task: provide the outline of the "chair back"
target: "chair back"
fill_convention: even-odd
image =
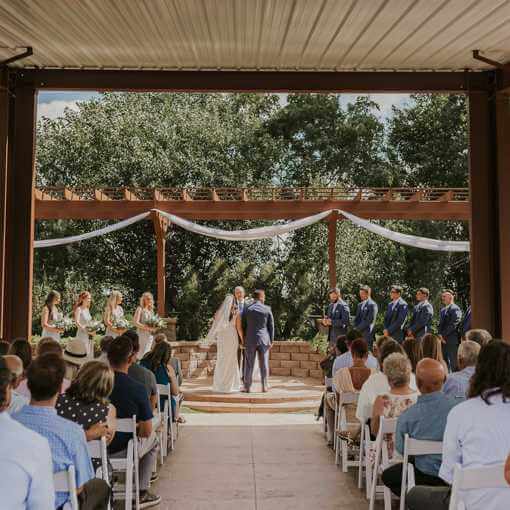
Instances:
[[[88,441],[87,445],[90,457],[93,459],[99,459],[101,462],[101,478],[108,483],[108,462],[107,451],[106,438],[102,437],[97,440]]]
[[[74,465],[70,465],[67,470],[59,471],[61,472],[54,473],[54,484],[55,492],[64,492],[69,494],[69,499],[64,506],[64,509],[79,510],[76,488],[75,469]]]
[[[337,394],[338,396],[339,405],[340,407],[344,405],[353,404],[357,404],[359,395],[359,393],[355,392],[342,392]]]
[[[460,464],[456,464],[454,470],[454,475],[449,506],[449,510],[457,510],[462,503],[458,492],[462,490],[485,489],[499,489],[504,488],[509,489],[509,499],[510,497],[510,488],[504,477],[504,463],[486,467],[486,466],[474,468],[462,468]]]
[[[169,418],[171,421],[173,419],[172,415],[171,398],[172,398],[171,391],[171,387],[169,383],[167,384],[159,384],[157,385],[158,393],[158,397],[160,396],[165,396],[167,400],[166,404],[167,403],[168,404],[168,408]],[[160,399],[158,398],[158,411],[161,412],[160,405]]]
[[[405,500],[407,492],[415,485],[414,475],[414,467],[409,462],[409,456],[432,455],[442,455],[442,442],[440,441],[418,440],[410,437],[409,434],[405,434],[404,443],[404,453],[402,467],[402,476],[400,502],[400,510],[405,510]]]

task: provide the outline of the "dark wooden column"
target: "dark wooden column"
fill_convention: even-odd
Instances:
[[[497,176],[499,227],[499,289],[501,290],[500,303],[501,337],[510,342],[510,298],[508,294],[510,289],[510,89],[507,90],[496,95],[495,112],[496,116],[497,156]]]
[[[157,311],[159,316],[165,317],[166,313],[166,235],[168,227],[168,220],[156,211],[152,211],[152,215],[157,247]]]
[[[5,261],[4,319],[3,332],[6,339],[11,340],[16,337],[29,337],[31,333],[33,257],[34,215],[35,140],[36,91],[32,86],[14,87],[13,110],[10,114],[9,137],[9,151],[7,179]]]
[[[331,289],[337,286],[336,263],[336,245],[337,223],[337,213],[332,213],[328,219],[328,251],[329,273],[329,283]]]
[[[9,106],[8,79],[8,70],[0,70],[0,338],[3,333],[4,302],[5,278],[5,247],[6,219],[7,173],[8,147]]]

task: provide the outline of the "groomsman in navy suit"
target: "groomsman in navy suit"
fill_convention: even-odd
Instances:
[[[442,292],[441,299],[445,306],[441,309],[438,330],[439,336],[442,342],[443,352],[443,356],[451,372],[456,371],[457,367],[457,354],[459,343],[459,336],[458,329],[462,319],[462,313],[459,307],[454,302],[454,295],[453,291],[447,289]]]
[[[363,334],[363,337],[366,341],[370,349],[371,348],[374,340],[374,331],[375,323],[378,311],[378,306],[371,298],[371,288],[365,285],[360,287],[359,294],[361,302],[358,304],[353,326]]]
[[[404,329],[408,313],[408,305],[405,300],[401,296],[403,288],[399,286],[393,286],[390,291],[390,295],[392,300],[388,305],[384,320],[384,335],[390,337],[391,337],[400,343],[402,343],[404,339]]]
[[[329,328],[328,333],[328,338],[329,346],[335,346],[337,341],[338,336],[346,334],[350,321],[350,310],[348,304],[342,299],[341,292],[338,288],[332,288],[329,292],[330,303],[325,317],[322,321],[323,325]]]
[[[416,299],[418,303],[414,306],[411,320],[408,327],[407,336],[416,338],[417,339],[421,339],[426,334],[430,332],[434,313],[433,307],[429,301],[429,297],[430,293],[428,289],[423,287],[416,292]]]
[[[470,329],[471,331],[471,306],[468,306],[462,321],[460,334],[461,332],[461,337],[464,338],[466,334]]]

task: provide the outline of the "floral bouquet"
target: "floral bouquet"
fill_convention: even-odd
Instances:
[[[146,325],[152,328],[161,328],[165,327],[165,321],[158,316],[157,314],[153,314],[150,318],[145,321]]]
[[[130,322],[124,318],[122,317],[114,317],[112,320],[112,326],[114,329],[121,330],[128,330],[130,327]]]
[[[63,317],[58,320],[56,320],[53,324],[54,327],[64,332],[68,331],[69,330],[74,326],[74,322],[71,318],[67,317]]]
[[[99,321],[92,320],[87,323],[86,328],[87,332],[91,334],[97,333],[103,331],[104,329],[104,325]]]

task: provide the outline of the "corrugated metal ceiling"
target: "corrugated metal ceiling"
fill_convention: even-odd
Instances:
[[[475,48],[496,61],[510,61],[510,0],[116,0],[0,0],[0,61],[16,53],[15,47],[32,46],[35,54],[18,65],[57,68],[159,69],[320,70],[439,70],[480,69],[488,66],[473,59],[471,53]]]

